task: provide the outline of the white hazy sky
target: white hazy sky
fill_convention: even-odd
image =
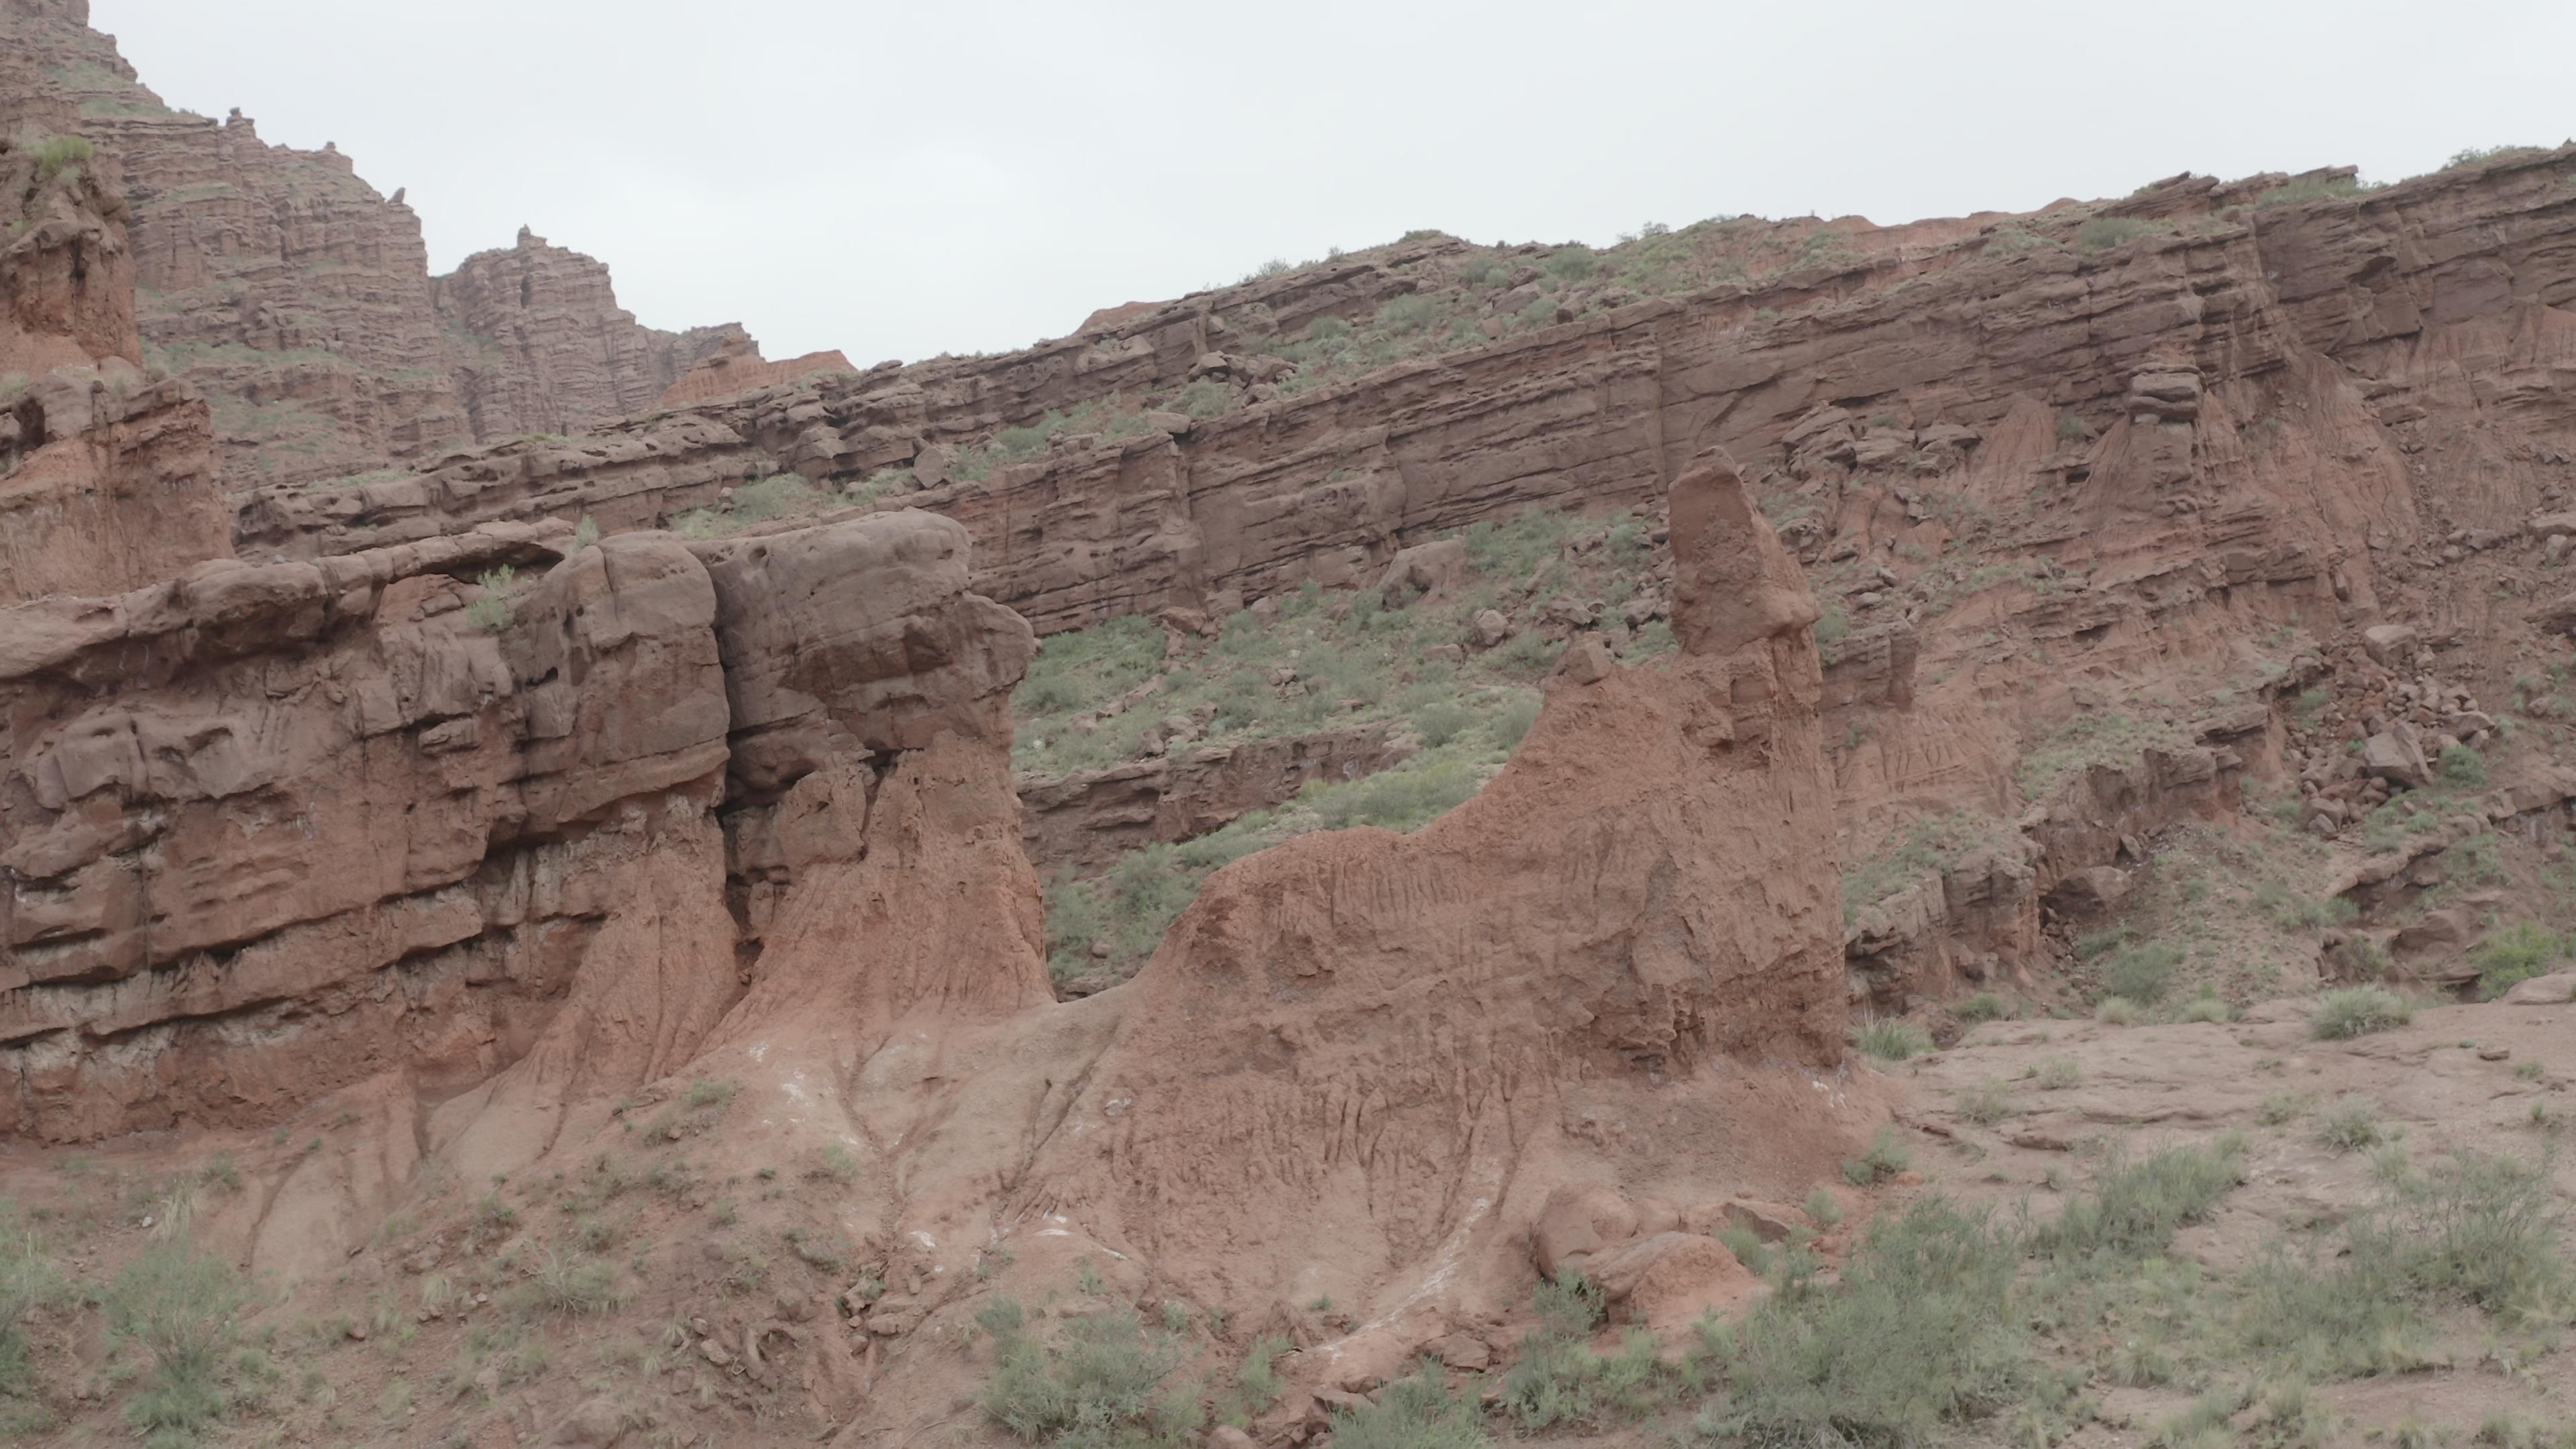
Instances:
[[[1283,256],[1295,261],[1433,226],[1480,240],[1608,241],[1640,224],[1724,213],[1862,215],[1883,222],[2117,194],[2182,170],[2225,176],[2351,163],[2375,180],[2418,174],[2465,146],[2559,142],[2576,129],[2565,72],[2576,47],[2576,5],[2564,0],[2168,0],[2155,4],[1584,0],[1238,6],[1165,0],[915,0],[94,0],[94,18],[170,104],[219,117],[239,105],[271,142],[338,145],[380,190],[408,187],[436,270],[512,239],[519,224],[610,263],[622,303],[656,327],[742,320],[773,357],[838,346],[856,361],[1007,348],[1068,332],[1095,306],[1176,296]]]

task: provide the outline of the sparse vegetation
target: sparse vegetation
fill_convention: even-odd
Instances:
[[[2536,156],[2546,154],[2548,148],[2523,145],[2496,145],[2498,146],[2465,148],[2450,156],[2441,169],[2449,170],[2487,162],[2524,156]]]
[[[1727,1341],[1727,1396],[1694,1419],[1693,1430],[1703,1440],[1760,1446],[1919,1445],[2001,1412],[2022,1400],[2036,1373],[2022,1327],[2008,1311],[2019,1256],[2010,1234],[1937,1198],[1874,1230],[1831,1290],[1804,1276],[1787,1278]]]
[[[151,1359],[150,1376],[125,1404],[125,1417],[156,1449],[189,1444],[218,1423],[228,1404],[221,1374],[234,1340],[233,1318],[249,1295],[230,1266],[174,1240],[146,1251],[122,1269],[103,1297],[109,1329],[116,1341],[138,1343]]]
[[[1334,1449],[1484,1449],[1491,1441],[1484,1428],[1481,1411],[1471,1400],[1449,1392],[1434,1365],[1427,1362],[1417,1374],[1388,1385],[1375,1403],[1352,1413],[1337,1412],[1330,1417]]]
[[[978,1312],[977,1322],[995,1343],[996,1364],[976,1402],[993,1421],[1025,1442],[1069,1449],[1104,1449],[1133,1445],[1173,1445],[1192,1442],[1205,1421],[1192,1384],[1165,1385],[1183,1360],[1178,1337],[1149,1330],[1135,1311],[1123,1304],[1059,1322],[1051,1339],[1042,1338],[1017,1300],[992,1299]]]
[[[1868,1150],[1859,1158],[1848,1160],[1843,1164],[1844,1177],[1854,1186],[1867,1187],[1894,1177],[1911,1168],[1911,1154],[1889,1125],[1878,1129]]]
[[[487,634],[501,634],[516,626],[517,616],[511,593],[515,578],[515,569],[509,565],[502,565],[479,575],[478,586],[482,592],[465,607],[465,618],[470,627]]]
[[[2495,1000],[2519,982],[2544,975],[2576,955],[2576,945],[2567,936],[2526,920],[2490,934],[2471,952],[2470,962],[2479,972],[2479,993],[2483,999]]]
[[[2140,1006],[2153,1006],[2163,1001],[2184,958],[2180,948],[2152,941],[2120,951],[2103,968],[2103,979],[2110,996],[2121,998]]]
[[[2258,207],[2269,207],[2314,200],[2345,199],[2364,194],[2373,189],[2351,176],[2330,177],[2316,176],[2299,178],[2264,191],[2255,202]]]
[[[2312,1032],[2320,1039],[2343,1040],[2401,1027],[2412,1021],[2413,1009],[2403,1000],[2382,987],[2368,986],[2327,991],[2311,1019]]]
[[[55,136],[38,141],[33,149],[39,180],[50,183],[63,173],[91,165],[95,155],[93,144],[81,136]]]
[[[2317,1130],[2319,1141],[2337,1153],[2351,1153],[2375,1146],[2383,1140],[2379,1125],[2376,1105],[2366,1099],[2356,1097],[2340,1100],[2317,1113]]]
[[[1852,1045],[1873,1059],[1884,1061],[1902,1061],[1931,1051],[1933,1045],[1929,1035],[1921,1026],[1901,1018],[1866,1017],[1854,1023],[1849,1030]]]
[[[1964,1089],[1955,1094],[1954,1109],[1961,1118],[1980,1125],[1989,1126],[2017,1113],[2019,1109],[2005,1085],[1997,1081],[1989,1080],[1972,1087]]]
[[[2170,230],[2170,224],[2130,217],[2093,217],[2079,225],[2074,234],[2075,244],[2085,250],[2100,251],[2111,249],[2148,235]]]
[[[1944,876],[1991,852],[2018,852],[2024,848],[2019,834],[2010,822],[1974,811],[1960,811],[1915,820],[1872,855],[1845,865],[1841,888],[1845,923],[1855,923],[1861,911],[1930,876]]]
[[[2169,1146],[2136,1161],[2115,1156],[2098,1171],[2093,1192],[2070,1201],[2057,1221],[2040,1232],[2037,1244],[2050,1254],[2080,1258],[2108,1254],[2135,1260],[2162,1254],[2179,1228],[2204,1219],[2220,1199],[2242,1181],[2244,1141],[2231,1133],[2204,1147]]]

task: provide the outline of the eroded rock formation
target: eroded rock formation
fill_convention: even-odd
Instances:
[[[432,283],[418,218],[398,191],[389,199],[355,174],[352,159],[329,144],[316,152],[264,143],[238,110],[222,122],[170,109],[138,79],[108,37],[90,29],[87,0],[0,0],[0,132],[23,125],[88,139],[129,203],[141,335],[153,361],[188,379],[213,402],[223,482],[228,489],[360,475],[452,445],[591,427],[646,408],[720,342],[744,339],[738,326],[671,334],[641,327],[616,304],[600,263],[525,235],[516,248],[473,256],[455,274]]]
[[[132,264],[121,197],[101,182],[83,144],[30,131],[0,138],[0,214],[16,213],[0,226],[0,605],[52,592],[91,592],[134,586],[231,553],[231,512],[215,490],[206,405],[185,382],[148,382],[137,366]]]
[[[704,561],[668,534],[625,535],[566,555],[568,531],[509,526],[306,565],[217,562],[121,597],[44,599],[0,615],[9,772],[0,789],[0,856],[15,883],[7,913],[8,1126],[62,1138],[172,1123],[254,1120],[389,1066],[469,1081],[566,1032],[583,1039],[557,1095],[676,1067],[732,998],[736,923],[726,906],[728,840],[717,818],[730,770],[776,792],[823,764],[924,747],[945,709],[995,708],[1029,655],[1025,625],[964,592],[964,537],[955,524],[913,513],[817,531]],[[613,1051],[584,1022],[597,1011],[650,1049]],[[585,986],[584,963],[603,951],[614,982]],[[864,585],[866,613],[828,607]],[[543,577],[511,587],[503,572],[543,565]]]

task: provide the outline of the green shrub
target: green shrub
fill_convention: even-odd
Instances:
[[[1441,320],[1442,309],[1437,299],[1417,293],[1395,297],[1379,309],[1376,320],[1378,328],[1398,335],[1417,333]]]
[[[1435,1364],[1427,1360],[1416,1375],[1387,1385],[1376,1403],[1352,1412],[1336,1412],[1330,1417],[1334,1449],[1483,1449],[1491,1442],[1483,1427],[1481,1411],[1472,1401],[1448,1391]]]
[[[2312,1033],[2321,1040],[2345,1040],[2406,1025],[2412,1020],[2412,1007],[2385,988],[2366,986],[2326,992],[2311,1019]]]
[[[2531,921],[2521,921],[2501,931],[2490,933],[2471,953],[2469,962],[2479,970],[2480,996],[2492,1001],[2521,981],[2549,973],[2552,968],[2576,954],[2576,943]]]
[[[1453,700],[1438,700],[1425,707],[1415,715],[1414,723],[1425,745],[1435,749],[1449,743],[1479,722],[1480,717],[1476,712]]]
[[[2057,1221],[2038,1232],[2037,1246],[2061,1257],[2087,1258],[2103,1254],[2139,1260],[2163,1254],[2178,1228],[2204,1219],[2220,1199],[2243,1180],[2243,1137],[2229,1133],[2205,1148],[2166,1147],[2137,1162],[2114,1157],[2097,1174],[2093,1193],[2072,1198]]]
[[[1844,1177],[1854,1186],[1866,1187],[1894,1177],[1908,1169],[1911,1164],[1910,1153],[1891,1126],[1882,1125],[1875,1133],[1870,1148],[1860,1157],[1843,1163]]]
[[[1241,398],[1233,389],[1218,381],[1204,378],[1190,384],[1179,393],[1173,404],[1176,409],[1196,419],[1207,420],[1225,416],[1239,409]]]
[[[2484,788],[2488,779],[2485,761],[2477,751],[2464,745],[2454,745],[2443,748],[2438,758],[2437,769],[2445,783],[2463,789]]]
[[[2056,418],[2055,431],[2057,439],[2061,444],[2070,444],[2083,441],[2087,436],[2088,430],[2080,415],[2072,409],[2062,409]]]
[[[1589,278],[1598,270],[1600,263],[1598,257],[1589,247],[1579,244],[1570,244],[1553,252],[1539,264],[1543,272],[1561,282],[1578,282]]]
[[[17,1225],[13,1219],[0,1218],[0,1396],[16,1396],[29,1391],[27,1345],[21,1322],[26,1315],[54,1304],[61,1297],[65,1283],[58,1265],[33,1232]]]
[[[125,1418],[155,1445],[188,1443],[219,1421],[227,1402],[220,1375],[234,1338],[233,1316],[249,1301],[249,1293],[228,1264],[174,1242],[152,1248],[121,1271],[103,1297],[110,1334],[116,1341],[140,1344],[152,1358],[151,1376],[126,1405]]]
[[[1830,1228],[1838,1224],[1842,1219],[1844,1211],[1840,1201],[1829,1189],[1820,1186],[1813,1190],[1803,1204],[1803,1209],[1811,1220],[1821,1227]]]
[[[1540,1282],[1535,1295],[1540,1325],[1523,1340],[1520,1357],[1502,1384],[1501,1402],[1525,1431],[1591,1420],[1608,1410],[1638,1415],[1653,1407],[1667,1387],[1667,1375],[1652,1334],[1642,1329],[1629,1329],[1618,1352],[1606,1356],[1593,1351],[1589,1342],[1603,1316],[1603,1294],[1580,1274],[1571,1274],[1556,1283]]]
[[[2366,1098],[2349,1097],[2317,1113],[2318,1139],[2330,1149],[2339,1153],[2349,1153],[2377,1145],[2382,1139],[2379,1127],[2376,1106]]]
[[[1327,829],[1341,829],[1364,824],[1408,832],[1429,823],[1475,794],[1482,785],[1481,772],[1468,760],[1426,760],[1414,766],[1391,769],[1350,782],[1309,781],[1299,800],[1315,811]]]
[[[622,1305],[626,1296],[619,1288],[614,1267],[598,1259],[548,1250],[531,1278],[520,1287],[518,1305],[523,1312],[576,1316],[601,1316]]]
[[[2180,1018],[2183,1022],[2223,1024],[2233,1019],[2233,1013],[2227,1002],[2216,994],[2213,988],[2205,988],[2181,1009]]]
[[[2351,1223],[2345,1253],[2324,1263],[2277,1251],[2245,1275],[2235,1324],[2241,1345],[2314,1376],[2399,1373],[2425,1364],[2432,1324],[2425,1305],[2448,1302],[2479,1308],[2515,1323],[2564,1321],[2571,1282],[2557,1244],[2564,1220],[2545,1168],[2505,1158],[2464,1155],[2432,1169],[2386,1179],[2381,1200]]]
[[[35,146],[34,153],[40,180],[51,181],[66,170],[91,165],[95,155],[92,143],[85,138],[76,135],[46,138]]]
[[[1902,1018],[1869,1017],[1853,1024],[1849,1029],[1851,1044],[1868,1056],[1882,1061],[1902,1061],[1931,1051],[1933,1046],[1930,1036],[1923,1028]]]
[[[1014,696],[1015,709],[1025,718],[1098,709],[1161,672],[1169,645],[1165,634],[1144,617],[1130,615],[1084,630],[1055,634],[1045,638]]]
[[[2106,1025],[2126,1027],[2135,1024],[2142,1014],[2138,1005],[2127,998],[2116,995],[2109,995],[2102,998],[2096,1005],[2095,1015],[2097,1020]]]
[[[1770,1268],[1769,1250],[1759,1236],[1749,1228],[1730,1226],[1720,1230],[1716,1235],[1720,1243],[1750,1272],[1758,1276],[1768,1275]]]
[[[2009,1235],[1937,1198],[1915,1204],[1902,1218],[1873,1230],[1832,1290],[1806,1282],[1782,1288],[1761,1304],[1735,1334],[1728,1399],[1698,1416],[1692,1427],[1705,1437],[1760,1446],[1917,1446],[1985,1418],[2019,1401],[2034,1374],[2023,1331],[2007,1308],[2019,1256]]]
[[[1849,616],[1837,606],[1824,612],[1813,627],[1814,636],[1819,647],[1829,647],[1842,641],[1850,632]]]
[[[467,605],[464,616],[470,627],[487,634],[499,634],[515,626],[517,619],[514,604],[509,596],[515,577],[515,569],[507,564],[482,573],[477,581],[482,593]]]
[[[2042,1061],[2032,1072],[2037,1085],[2043,1091],[2069,1090],[2082,1082],[2081,1066],[2071,1058],[2053,1057]]]
[[[998,1361],[977,1401],[989,1418],[1024,1441],[1081,1449],[1118,1449],[1138,1441],[1172,1440],[1196,1432],[1201,1415],[1194,1392],[1158,1393],[1182,1360],[1181,1344],[1173,1336],[1149,1332],[1137,1312],[1123,1304],[1062,1322],[1052,1345],[1028,1331],[1026,1316],[1014,1300],[999,1300],[978,1311],[978,1321],[995,1340]]]
[[[744,483],[736,489],[730,504],[731,519],[737,528],[803,512],[815,497],[815,489],[800,475],[791,472],[773,474]]]
[[[1989,1080],[1955,1093],[1954,1109],[1961,1118],[1977,1124],[1989,1126],[2017,1113],[2019,1109],[2004,1084],[1998,1081]]]
[[[1238,1394],[1243,1415],[1247,1419],[1266,1410],[1278,1398],[1279,1382],[1276,1360],[1294,1347],[1284,1336],[1271,1335],[1257,1340],[1237,1372]]]
[[[2104,978],[2110,994],[2144,1006],[2153,1006],[2165,999],[2184,954],[2178,947],[2153,941],[2119,952],[2104,969]]]
[[[2259,196],[2256,203],[2259,208],[2313,200],[2348,198],[2366,193],[2370,189],[2353,176],[2301,178],[2267,190]]]
[[[2075,243],[2086,250],[2101,251],[2113,248],[2166,228],[2143,219],[2124,217],[2093,217],[2081,224],[2074,234]]]
[[[1954,1015],[1964,1022],[1977,1023],[2012,1018],[2018,1014],[2015,1004],[1994,990],[1983,990],[1954,1007]]]
[[[1536,721],[1541,711],[1541,700],[1535,695],[1521,694],[1508,701],[1494,716],[1492,730],[1498,744],[1507,751],[1516,748]]]
[[[578,522],[572,544],[572,550],[576,552],[596,545],[600,537],[600,528],[592,517],[586,514]]]
[[[2512,157],[2545,154],[2546,148],[2532,146],[2498,145],[2499,146],[2466,148],[2453,154],[2445,163],[2442,169],[2447,170]]]

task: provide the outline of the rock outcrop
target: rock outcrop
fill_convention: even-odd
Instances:
[[[1178,842],[1209,833],[1246,814],[1293,800],[1311,782],[1340,782],[1374,773],[1411,755],[1411,748],[1381,725],[1361,725],[1294,736],[1196,748],[1181,744],[1152,756],[1094,770],[1021,776],[1018,782],[1027,852],[1042,873],[1064,868],[1098,869],[1128,849],[1154,842]]]
[[[714,346],[742,335],[738,326],[672,334],[643,328],[617,306],[598,262],[534,241],[472,258],[454,276],[432,283],[418,218],[398,191],[389,199],[355,174],[352,159],[327,143],[318,152],[265,144],[238,110],[222,123],[167,107],[89,22],[87,0],[0,0],[0,131],[27,125],[94,143],[101,166],[129,201],[140,331],[151,361],[187,378],[213,403],[223,485],[235,490],[270,482],[303,483],[364,474],[453,445],[595,426],[646,408]]]
[[[737,324],[673,334],[643,327],[617,303],[606,266],[591,257],[558,247],[523,227],[513,247],[476,253],[430,285],[433,305],[445,336],[463,353],[454,363],[457,390],[468,415],[474,440],[572,432],[653,409],[661,397],[704,360],[731,352],[759,368],[758,350]]]
[[[85,142],[29,132],[0,140],[0,192],[20,213],[0,226],[0,605],[54,592],[91,592],[136,586],[231,552],[232,515],[214,488],[207,407],[190,387],[173,379],[149,383],[140,369],[133,305],[133,269],[121,197],[100,182]]]
[[[746,336],[729,337],[704,355],[659,397],[658,408],[668,410],[732,399],[750,393],[790,385],[809,377],[856,371],[841,352],[832,349],[775,362],[763,361]]]
[[[1705,1173],[1718,1160],[1777,1173],[1816,1146],[1738,1115],[1771,1092],[1784,1119],[1820,1129],[1813,1090],[1792,1067],[1829,1070],[1842,1053],[1844,994],[1831,853],[1832,811],[1816,727],[1819,681],[1812,595],[1722,457],[1707,456],[1674,483],[1673,553],[1685,579],[1681,655],[1667,667],[1560,676],[1530,737],[1483,793],[1411,836],[1366,829],[1307,836],[1241,861],[1216,875],[1133,984],[1119,1035],[1037,1165],[1040,1196],[1102,1243],[1142,1257],[1201,1301],[1258,1302],[1322,1292],[1366,1299],[1375,1325],[1332,1349],[1326,1379],[1397,1372],[1431,1321],[1495,1306],[1510,1243],[1568,1177],[1620,1176],[1683,1199],[1724,1193]],[[1700,1143],[1710,1158],[1649,1165],[1609,1123],[1644,1107],[1640,1093],[1660,1102],[1659,1143]],[[1284,1198],[1309,1209],[1282,1216],[1264,1206]]]
[[[485,1077],[537,1042],[575,1035],[556,1098],[678,1066],[736,994],[726,834],[802,838],[719,811],[735,764],[775,793],[823,764],[926,747],[949,710],[995,710],[1030,653],[1025,625],[964,591],[964,536],[955,524],[912,513],[842,525],[704,559],[671,535],[634,533],[571,552],[568,530],[506,526],[312,564],[212,563],[121,597],[45,599],[2,612],[0,862],[10,874],[0,1127],[59,1139],[172,1123],[255,1120],[389,1067],[453,1081]],[[745,847],[748,868],[771,880],[797,863]],[[868,595],[863,617],[832,607],[854,591]],[[602,1032],[639,1043],[611,1051]]]

